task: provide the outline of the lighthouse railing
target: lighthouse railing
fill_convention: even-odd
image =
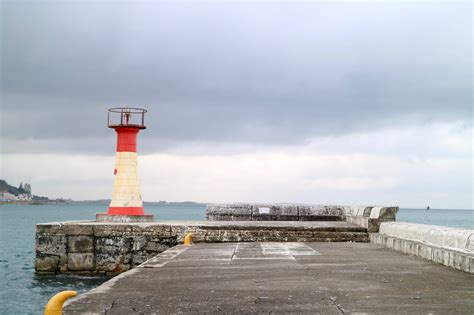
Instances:
[[[115,108],[109,108],[108,113],[107,124],[109,128],[126,127],[135,127],[139,128],[144,129],[146,128],[145,123],[145,114],[147,110],[141,108],[125,107],[117,107]]]

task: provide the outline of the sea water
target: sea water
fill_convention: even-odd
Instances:
[[[104,277],[65,276],[52,276],[36,275],[34,271],[35,243],[35,223],[41,223],[76,220],[94,220],[96,212],[107,212],[108,204],[90,203],[74,204],[22,205],[0,205],[0,314],[43,314],[45,305],[55,293],[65,290],[75,290],[79,293],[89,290],[108,279]],[[180,205],[154,204],[145,206],[147,214],[154,214],[156,220],[205,220],[205,205]]]
[[[34,271],[35,243],[35,224],[40,223],[75,220],[93,220],[96,212],[106,212],[108,205],[104,203],[76,204],[20,205],[0,205],[0,314],[42,314],[44,307],[51,296],[62,290],[75,290],[80,293],[88,290],[107,280],[106,278],[75,276],[44,276],[36,275]],[[449,226],[474,229],[474,210],[437,210],[401,209],[397,215],[397,221]],[[145,206],[147,213],[154,214],[156,220],[205,220],[205,205],[150,204]]]

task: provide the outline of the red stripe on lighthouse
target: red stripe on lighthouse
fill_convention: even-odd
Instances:
[[[140,129],[139,128],[127,127],[116,127],[115,130],[117,133],[117,147],[116,151],[119,152],[136,152],[136,141],[137,135]]]
[[[108,215],[144,215],[144,208],[142,207],[109,207],[108,211]]]

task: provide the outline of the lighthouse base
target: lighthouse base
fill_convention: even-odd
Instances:
[[[154,215],[110,215],[106,213],[97,213],[96,216],[96,221],[99,222],[113,222],[120,223],[141,222],[153,222],[154,220]]]

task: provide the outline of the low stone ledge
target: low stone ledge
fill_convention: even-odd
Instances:
[[[396,217],[396,213],[399,211],[399,207],[373,207],[370,212],[370,216],[369,217],[373,219],[386,220],[382,222],[391,220],[394,221]],[[366,213],[364,209],[364,216],[365,214]]]
[[[290,204],[266,204],[262,203],[252,204],[244,204],[237,203],[233,204],[209,204],[206,209],[206,220],[213,221],[344,221],[344,207],[340,206],[314,205]]]
[[[45,235],[58,235],[60,234],[73,236],[82,235],[93,235],[93,226],[89,225],[85,225],[81,223],[91,223],[95,221],[66,221],[64,222],[40,223],[36,225],[36,232]]]
[[[335,206],[313,205],[298,205],[299,215],[299,220],[302,221],[345,221],[345,216],[344,207],[340,206]]]
[[[378,231],[381,222],[395,221],[396,215],[399,209],[398,207],[362,206],[313,205],[291,204],[240,204],[209,204],[206,209],[206,219],[209,221],[240,221],[244,220],[249,221],[344,221],[361,226],[372,233]]]
[[[207,206],[206,211],[206,219],[212,221],[252,221],[252,205],[246,204],[212,204]]]
[[[344,210],[345,215],[361,217],[370,217],[371,212],[374,207],[372,206],[346,206],[345,205]]]
[[[372,242],[384,246],[388,248],[408,254],[417,256],[469,273],[474,273],[474,230],[471,230],[430,225],[399,222],[386,222],[381,224],[379,233],[369,235]]]
[[[299,210],[298,206],[294,205],[284,205],[262,204],[256,204],[252,206],[252,221],[299,221]]]
[[[474,253],[474,230],[459,228],[448,227],[431,225],[402,222],[393,222],[389,223],[383,223],[380,228],[380,233],[389,236],[413,240],[435,245],[436,246]]]
[[[345,218],[347,222],[358,225],[362,227],[366,228],[369,233],[375,233],[379,231],[380,226],[382,222],[388,222],[395,221],[396,217],[396,213],[399,211],[399,207],[383,207],[361,206],[353,206],[345,208],[346,217]]]

